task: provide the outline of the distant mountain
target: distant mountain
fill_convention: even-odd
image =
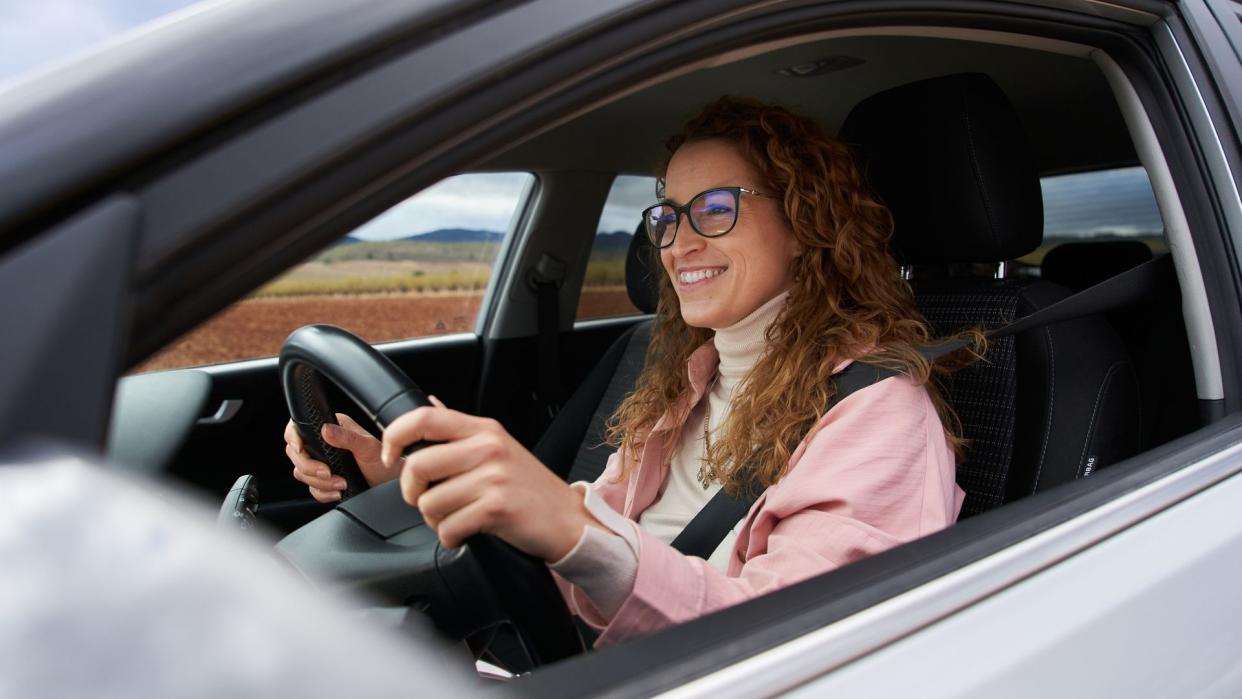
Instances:
[[[347,235],[337,241],[336,245],[350,245],[359,243],[366,242],[361,239],[351,236]]]
[[[498,243],[503,240],[504,234],[499,232],[482,230],[453,228],[451,229],[440,229],[403,238],[403,240],[422,242],[453,243]]]
[[[602,233],[597,235],[593,248],[593,252],[602,253],[616,253],[625,254],[633,237],[632,233],[621,231],[614,231],[616,232]]]

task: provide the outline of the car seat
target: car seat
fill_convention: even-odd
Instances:
[[[653,321],[644,320],[631,327],[615,341],[565,404],[534,447],[533,452],[545,465],[570,482],[582,480],[593,481],[602,473],[612,449],[603,445],[605,422],[635,385],[644,364],[647,346],[650,340]],[[632,304],[644,314],[655,313],[658,297],[658,275],[662,273],[655,252],[640,223],[629,245],[625,266],[627,291]]]
[[[1194,375],[1181,304],[1180,288],[1172,264],[1166,264],[1162,269],[1157,284],[1146,303],[1107,312],[1106,317],[1130,351],[1138,377],[1141,399],[1140,448],[1144,449],[1161,444],[1196,429],[1200,423]],[[1152,259],[1153,253],[1146,243],[1135,240],[1105,240],[1101,241],[1063,243],[1051,249],[1041,261],[1040,276],[1045,280],[1061,284],[1077,292]]]
[[[895,217],[894,250],[900,263],[910,271],[916,303],[938,336],[973,326],[998,327],[1072,295],[1067,288],[1049,281],[960,274],[984,263],[994,270],[1040,246],[1043,230],[1042,200],[1035,158],[1018,117],[1002,90],[986,74],[968,73],[924,80],[887,90],[862,101],[847,115],[840,138],[855,147],[870,184]],[[1033,329],[991,342],[986,358],[951,376],[946,390],[968,441],[966,458],[958,467],[958,483],[967,493],[963,517],[1089,474],[1137,452],[1140,446],[1139,390],[1134,368],[1123,343],[1101,315],[1093,315]]]

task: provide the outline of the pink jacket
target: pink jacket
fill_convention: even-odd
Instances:
[[[684,555],[638,528],[639,546],[635,587],[610,622],[603,619],[578,588],[562,583],[570,608],[601,631],[597,647],[685,621],[795,583],[946,527],[956,520],[965,493],[955,484],[955,460],[928,392],[906,377],[893,377],[851,394],[828,411],[791,456],[788,473],[757,500],[742,524],[726,576],[697,557]],[[688,394],[656,423],[629,478],[618,482],[622,457],[615,453],[591,488],[609,506],[633,522],[659,497],[667,475],[666,450],[676,447],[681,425],[673,420],[699,401],[719,359],[710,341],[691,356],[688,367],[691,388]],[[836,366],[834,373],[846,368],[848,361]]]

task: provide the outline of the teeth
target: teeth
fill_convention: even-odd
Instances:
[[[714,277],[722,273],[725,269],[721,268],[714,268],[712,269],[705,269],[688,272],[680,272],[678,276],[681,284],[691,284],[709,278]]]

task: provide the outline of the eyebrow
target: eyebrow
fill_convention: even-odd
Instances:
[[[717,185],[710,186],[692,195],[692,198],[709,191],[738,185],[717,184]],[[683,206],[672,198],[666,196],[659,199],[658,203],[665,204],[671,204],[675,206]],[[743,187],[743,189],[752,189],[749,187]]]

